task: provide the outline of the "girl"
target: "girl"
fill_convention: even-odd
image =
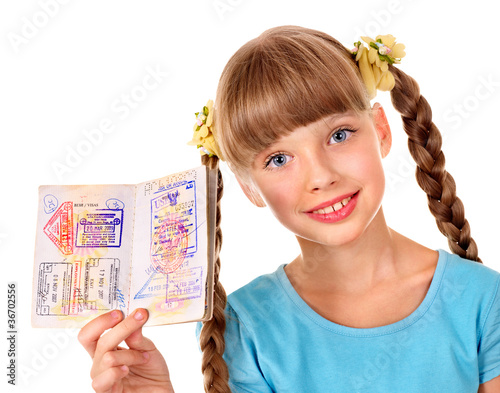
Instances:
[[[456,197],[454,179],[445,171],[440,134],[432,121],[430,108],[413,79],[391,64],[405,54],[391,36],[384,36],[379,42],[370,40],[368,49],[358,43],[354,54],[327,34],[303,28],[287,26],[269,30],[242,47],[229,61],[220,79],[215,108],[215,139],[248,198],[257,206],[268,206],[279,221],[295,234],[302,253],[272,274],[262,276],[230,295],[227,304],[223,288],[217,284],[215,317],[203,326],[200,336],[206,392],[500,392],[500,296],[498,289],[500,274],[480,263],[461,201]],[[91,374],[95,391],[173,391],[165,362],[152,342],[142,336],[141,328],[147,318],[147,310],[138,310],[123,321],[117,310],[97,318],[82,329],[78,339],[94,359]],[[381,161],[391,149],[391,132],[381,105],[369,105],[377,87],[391,92],[393,105],[401,114],[411,153],[417,163],[417,181],[428,197],[429,206],[442,233],[447,237],[454,255],[425,248],[387,227],[381,205],[385,184]],[[206,165],[216,165],[216,156],[202,156]],[[127,342],[129,350],[116,350],[121,341]],[[221,240],[219,227],[217,249]]]

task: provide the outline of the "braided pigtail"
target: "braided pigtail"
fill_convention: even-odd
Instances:
[[[419,86],[414,79],[395,67],[389,66],[395,80],[395,85],[391,92],[392,103],[401,115],[403,122],[403,127],[408,136],[408,144],[409,150],[417,165],[416,178],[419,185],[427,194],[429,209],[434,216],[438,227],[442,234],[448,238],[448,243],[452,252],[462,257],[479,262],[477,245],[471,236],[470,226],[464,215],[464,207],[462,202],[456,195],[456,187],[454,179],[445,169],[445,158],[441,149],[442,143],[442,138],[438,129],[432,121],[432,111],[427,101],[420,93]]]
[[[226,306],[226,294],[224,289],[219,281],[220,265],[220,259],[219,255],[222,242],[222,232],[220,226],[221,217],[220,206],[220,202],[223,192],[223,186],[222,175],[218,167],[218,158],[215,156],[202,155],[202,163],[212,169],[217,169],[217,174],[218,178],[217,189],[216,230],[215,237],[215,255],[214,278],[214,304],[213,317],[211,320],[204,322],[200,335],[200,345],[202,352],[202,372],[204,375],[204,388],[206,393],[231,393],[228,383],[229,374],[227,366],[222,356],[225,349],[224,335],[226,324],[224,310]]]

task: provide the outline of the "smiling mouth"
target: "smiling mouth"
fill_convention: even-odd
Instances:
[[[313,214],[327,214],[338,211],[345,207],[349,202],[352,199],[352,195],[348,197],[343,199],[343,200],[332,205],[327,207],[312,211]]]
[[[304,212],[308,217],[316,221],[327,224],[331,224],[339,222],[349,217],[357,206],[359,191],[358,191],[353,194],[342,195],[335,199],[328,201],[313,208],[314,210]]]

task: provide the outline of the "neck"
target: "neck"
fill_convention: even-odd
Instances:
[[[346,244],[338,245],[327,245],[315,243],[302,238],[298,238],[302,253],[288,266],[287,274],[294,280],[313,282],[318,286],[333,292],[352,293],[365,293],[379,284],[395,278],[401,274],[396,263],[401,245],[405,238],[390,229],[386,224],[381,208],[371,224],[360,237]]]

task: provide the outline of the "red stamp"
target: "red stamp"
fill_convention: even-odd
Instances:
[[[65,256],[73,254],[73,206],[72,202],[64,202],[52,216],[44,228],[43,231]]]
[[[167,220],[158,227],[152,237],[151,248],[151,259],[153,267],[156,271],[166,274],[176,271],[182,264],[186,255],[188,244],[188,234],[186,229],[179,221],[173,220]]]

